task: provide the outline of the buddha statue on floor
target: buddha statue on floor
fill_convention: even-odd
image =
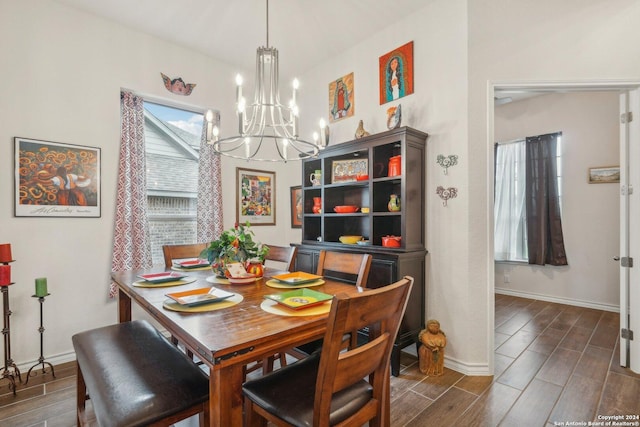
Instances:
[[[444,372],[444,351],[447,342],[445,333],[441,331],[439,321],[432,319],[427,322],[426,328],[420,332],[418,337],[421,343],[419,350],[419,365],[421,373],[431,376],[441,376]]]

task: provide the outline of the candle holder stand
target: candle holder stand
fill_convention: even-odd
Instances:
[[[50,295],[48,292],[45,296],[31,295],[35,298],[38,298],[40,306],[40,326],[38,330],[40,334],[40,355],[37,362],[30,368],[26,376],[25,385],[27,385],[30,377],[33,371],[33,376],[37,376],[37,372],[33,370],[35,368],[40,365],[42,366],[41,374],[44,375],[48,372],[45,365],[49,365],[53,378],[55,378],[55,374],[54,367],[50,362],[45,361],[43,354],[43,336],[45,329],[43,325],[43,306],[45,301],[45,297]]]
[[[16,392],[16,377],[20,383],[22,383],[21,374],[11,356],[10,327],[10,317],[12,313],[9,306],[9,285],[14,283],[12,282],[5,286],[1,286],[0,290],[2,294],[4,321],[2,332],[4,340],[4,355],[5,353],[4,367],[0,368],[0,381],[6,379],[9,381],[9,388],[15,396]]]

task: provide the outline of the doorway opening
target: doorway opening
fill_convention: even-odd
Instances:
[[[496,109],[511,103],[510,114],[536,114],[536,109],[527,106],[544,103],[543,98],[549,96],[557,98],[564,102],[572,95],[583,94],[587,97],[600,97],[613,103],[614,112],[609,111],[608,117],[611,123],[606,125],[619,131],[618,94],[639,87],[639,81],[612,82],[595,82],[539,82],[527,83],[493,82],[489,84],[488,99],[488,195],[487,200],[493,201],[494,185],[494,143],[501,140],[510,140],[509,130],[505,131],[503,118],[496,115]],[[494,297],[496,293],[508,292],[512,294],[545,301],[545,294],[549,294],[548,301],[615,311],[619,311],[619,301],[612,297],[610,288],[608,296],[595,294],[586,296],[582,299],[573,297],[570,292],[553,297],[553,292],[546,292],[544,287],[538,292],[533,292],[527,288],[518,289],[511,286],[501,289],[500,285],[512,282],[519,279],[520,266],[508,263],[497,265],[495,261],[493,236],[494,226],[491,221],[489,229],[490,242],[489,267],[489,290],[491,303],[489,325],[495,325],[496,319]],[[554,285],[561,284],[562,276],[566,276],[564,280],[571,280],[571,274],[580,276],[580,264],[590,260],[581,260],[579,246],[573,255],[568,247],[569,266],[565,271],[553,270],[559,267],[525,267],[530,272],[530,278],[546,283],[548,291],[556,280],[561,280]],[[620,231],[620,224],[612,224],[615,228],[614,237],[598,256],[603,263],[609,263],[608,268],[609,277],[605,279],[611,282],[611,274],[619,273],[618,264],[613,262],[613,258],[619,251],[618,238]],[[610,193],[606,196],[612,201],[615,212],[611,211],[611,216],[618,220],[619,198],[618,185],[605,185],[598,189],[598,193]],[[563,178],[564,191],[568,180],[585,182],[580,191],[587,192],[581,197],[588,197],[597,186],[588,187],[587,181],[588,167],[578,176]],[[490,371],[494,372],[494,352],[496,345],[494,333],[488,334],[490,341],[488,348],[490,353],[489,361]],[[581,159],[593,167],[619,165],[620,156],[619,149],[616,157],[610,159],[613,165],[597,164],[597,156],[591,165],[588,158]],[[572,210],[563,208],[563,225],[584,227],[584,224],[572,224],[570,217]],[[548,132],[567,131],[559,128],[548,128],[544,131],[534,130],[531,134],[517,135],[510,134],[515,138],[534,135]],[[576,203],[577,194],[571,190],[567,195],[570,202]],[[488,218],[493,222],[494,212],[492,201],[488,205],[489,213]],[[569,167],[563,170],[564,175],[579,173]],[[617,140],[610,142],[605,140],[600,143],[618,146]],[[602,304],[589,304],[589,301],[609,300]],[[548,126],[553,126],[553,120],[548,120]],[[572,158],[568,156],[566,163],[570,164]],[[575,117],[576,122],[585,118]],[[518,109],[515,105],[519,103],[522,107]],[[586,156],[583,150],[579,155]],[[613,155],[609,147],[609,156]],[[567,276],[566,271],[572,271]],[[575,204],[573,211],[575,216]]]

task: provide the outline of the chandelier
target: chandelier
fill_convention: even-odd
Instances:
[[[318,135],[314,133],[314,142],[307,141],[299,137],[298,120],[298,108],[296,100],[299,83],[297,79],[293,79],[291,99],[286,107],[280,102],[279,85],[278,50],[269,46],[269,1],[266,0],[266,47],[257,48],[254,101],[249,105],[243,95],[243,80],[239,74],[236,78],[236,111],[238,122],[237,135],[219,138],[219,129],[213,122],[213,112],[208,111],[206,115],[207,127],[207,142],[211,144],[215,152],[230,157],[247,160],[282,162],[305,159],[316,156],[319,150],[326,146],[328,135],[328,128],[321,126],[321,142],[318,142]]]

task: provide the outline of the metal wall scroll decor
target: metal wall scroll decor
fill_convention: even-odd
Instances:
[[[454,187],[445,188],[441,186],[437,186],[436,192],[443,201],[443,206],[447,208],[447,202],[449,199],[457,197],[458,188]]]
[[[450,155],[446,157],[445,156],[441,154],[437,156],[437,163],[444,168],[444,174],[447,175],[448,173],[448,168],[453,166],[457,164],[458,162],[458,156],[456,155]]]

